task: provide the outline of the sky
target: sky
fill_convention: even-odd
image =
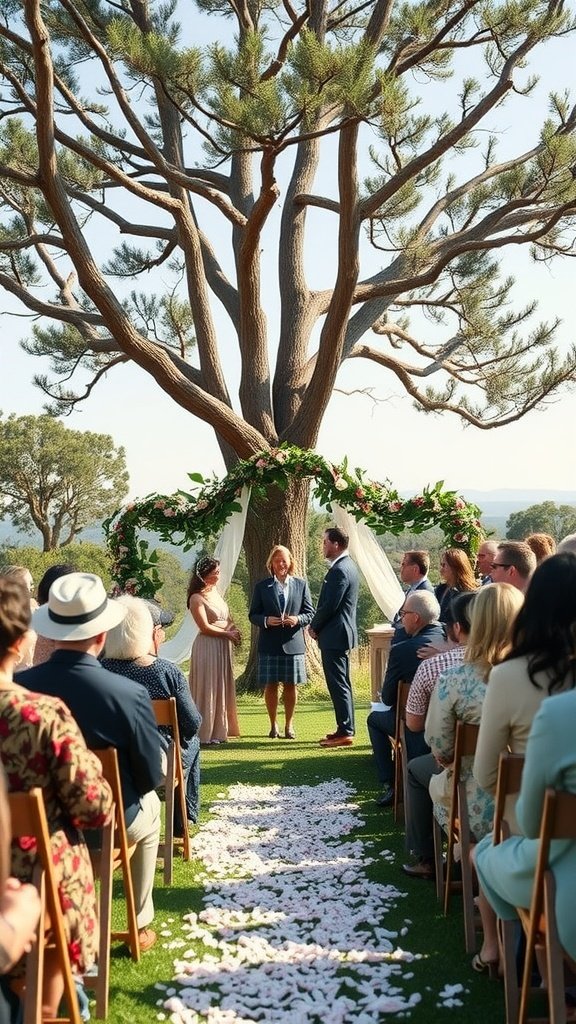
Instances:
[[[319,438],[318,451],[335,463],[347,456],[350,464],[364,468],[369,479],[389,480],[402,491],[417,492],[426,484],[441,480],[457,491],[507,489],[576,490],[576,451],[574,423],[575,392],[566,390],[542,411],[534,412],[510,427],[487,431],[466,427],[452,414],[430,417],[416,411],[395,380],[370,364],[355,359],[341,371]],[[125,448],[130,480],[130,498],[189,489],[188,472],[224,475],[223,463],[211,428],[180,408],[138,366],[117,367],[64,423],[74,429],[108,433]],[[507,269],[517,277],[516,304],[539,298],[539,319],[563,318],[557,337],[563,349],[574,342],[573,300],[575,273],[573,260],[535,266],[517,249],[507,258]],[[32,384],[32,375],[39,371],[38,360],[21,351],[17,340],[26,333],[28,321],[0,299],[0,327],[2,331],[3,371],[0,375],[0,409],[4,415],[40,414],[45,398]],[[546,90],[566,80],[566,67],[553,47],[541,61],[541,110]],[[527,117],[504,126],[502,138],[519,152],[533,137],[534,121]],[[319,228],[314,259],[324,271],[330,266],[330,243]],[[264,272],[274,273],[275,255],[264,247]],[[273,305],[268,312],[272,322],[276,312]],[[220,331],[229,333],[229,327],[222,321]],[[230,346],[229,357],[233,362],[237,356]],[[369,386],[370,395],[359,392]]]

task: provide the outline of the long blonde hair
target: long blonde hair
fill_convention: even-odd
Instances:
[[[475,665],[486,683],[492,666],[505,659],[511,648],[512,630],[518,613],[523,604],[524,596],[519,589],[507,583],[493,583],[483,587],[476,593],[471,609],[471,627],[464,660]]]

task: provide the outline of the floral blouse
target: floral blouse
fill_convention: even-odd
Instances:
[[[440,675],[431,697],[426,723],[425,736],[433,755],[445,762],[450,762],[454,754],[457,721],[461,720],[468,723],[479,724],[486,690],[486,685],[473,663],[465,663]],[[491,831],[494,811],[494,801],[491,795],[479,787],[472,775],[473,757],[465,757],[462,766],[462,777],[466,783],[467,800],[471,832],[477,841]],[[452,785],[452,768],[448,767],[438,775],[433,776],[430,785],[430,794],[435,804],[434,809],[435,816],[442,826],[447,825]]]
[[[50,835],[54,868],[64,915],[64,924],[72,968],[75,973],[84,973],[95,960],[98,940],[95,887],[90,859],[81,829],[102,827],[112,807],[112,791],[102,776],[101,765],[97,755],[88,750],[79,728],[65,704],[57,698],[17,688],[0,691],[0,754],[10,792],[25,792],[35,787],[42,788]],[[22,881],[30,881],[36,859],[36,841],[31,837],[21,837],[12,843],[12,873]]]

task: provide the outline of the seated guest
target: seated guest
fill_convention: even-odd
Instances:
[[[493,795],[496,790],[499,756],[505,750],[521,754],[525,752],[532,723],[544,699],[561,691],[573,688],[576,683],[576,668],[574,660],[574,631],[576,627],[576,556],[568,552],[554,555],[543,561],[535,571],[513,631],[511,649],[505,660],[490,672],[474,763],[474,775],[479,785]],[[494,957],[497,949],[496,917],[481,896],[481,908],[484,930],[484,941],[479,955],[480,961],[486,963]],[[506,802],[504,816],[513,834],[520,832],[516,817],[516,795],[510,795]]]
[[[546,533],[532,533],[525,538],[525,542],[531,549],[534,553],[538,564],[546,558],[552,555],[556,552],[556,543],[553,537]]]
[[[70,709],[90,748],[113,747],[117,750],[128,839],[136,847],[130,863],[134,887],[141,949],[146,952],[155,942],[157,937],[149,926],[154,918],[153,887],[160,830],[160,801],[155,791],[162,778],[159,736],[149,694],[144,687],[135,686],[132,681],[105,670],[97,660],[104,647],[107,631],[119,623],[127,610],[119,603],[108,599],[101,579],[98,575],[75,572],[61,577],[52,584],[47,604],[39,607],[33,615],[33,624],[39,634],[55,641],[55,650],[48,661],[19,674],[18,681],[32,690],[60,697]]]
[[[505,541],[498,544],[496,556],[492,564],[492,577],[494,582],[508,582],[525,594],[537,563],[536,556],[527,543],[516,541]]]
[[[432,592],[434,588],[428,579],[430,563],[429,552],[422,550],[412,550],[405,552],[400,567],[400,580],[407,587],[405,597],[417,590],[427,590]],[[391,624],[395,630],[392,640],[392,645],[408,638],[403,628],[401,614],[403,604],[394,617]]]
[[[491,565],[495,558],[498,544],[497,540],[488,539],[481,544],[476,555],[476,572],[480,574],[481,578],[481,584],[485,585],[492,582],[491,571]]]
[[[465,551],[457,548],[448,548],[442,555],[440,566],[440,575],[443,581],[435,589],[435,594],[440,605],[440,613],[439,618],[441,622],[445,621],[447,607],[454,596],[458,593],[465,591],[476,591],[478,584],[471,563]]]
[[[186,791],[186,804],[188,819],[193,823],[197,823],[199,811],[200,751],[199,732],[201,717],[192,699],[187,679],[176,665],[157,656],[159,646],[164,640],[164,625],[173,621],[173,616],[163,610],[157,602],[147,601],[128,595],[122,595],[115,600],[126,609],[126,615],[118,625],[108,632],[102,662],[103,667],[144,685],[152,700],[175,697],[179,728],[179,736]],[[182,835],[184,826],[178,801],[174,808],[175,824],[175,835]],[[161,727],[160,731],[166,750],[170,741],[169,731]]]
[[[504,920],[513,920],[516,916],[515,907],[530,908],[541,818],[546,790],[550,787],[576,793],[576,694],[573,690],[544,700],[535,716],[528,739],[520,794],[516,806],[516,816],[522,834],[512,836],[498,845],[492,845],[492,836],[486,836],[475,850],[475,861],[483,899],[480,903],[481,914],[485,899],[497,916]],[[555,883],[555,907],[560,943],[570,957],[576,958],[576,842],[567,840],[552,842],[550,860]],[[485,968],[498,962],[499,954],[496,931],[492,931],[489,945],[485,928],[484,944],[472,963],[475,968],[478,961]],[[552,680],[552,675],[566,665],[563,652],[557,666],[547,665],[548,685]],[[573,678],[573,659],[568,671]]]
[[[382,791],[376,802],[381,807],[390,806],[394,800],[394,770],[390,740],[395,734],[396,704],[398,685],[401,680],[411,682],[420,663],[417,650],[424,644],[440,642],[444,636],[442,628],[438,621],[439,605],[434,595],[430,591],[421,590],[408,594],[401,613],[407,639],[392,646],[382,688],[382,702],[385,708],[371,711],[367,720],[368,729]],[[414,756],[422,750],[418,746],[407,755]]]
[[[11,874],[11,831],[10,810],[6,793],[6,784],[4,770],[0,768],[0,876],[0,1024],[16,1024],[21,1018],[21,1003],[15,992],[11,989],[6,975],[25,953],[29,952],[36,937],[36,931],[41,909],[40,897],[36,886],[28,883],[22,883]]]
[[[73,565],[66,563],[58,563],[49,567],[45,572],[38,584],[37,593],[37,600],[39,606],[47,603],[50,588],[53,582],[60,577],[76,571]],[[55,648],[54,642],[45,637],[37,636],[33,657],[33,664],[36,665],[48,660]]]
[[[576,532],[571,534],[567,535],[557,544],[557,553],[571,553],[576,554]]]
[[[470,591],[455,595],[447,610],[447,617],[445,625],[451,648],[423,661],[419,666],[411,684],[406,707],[406,729],[413,733],[420,733],[424,731],[430,698],[439,675],[462,663],[470,630],[471,607],[476,595]]]
[[[452,787],[452,769],[457,721],[479,724],[490,669],[509,652],[514,620],[523,600],[519,591],[511,586],[491,584],[480,589],[472,604],[470,633],[463,664],[440,675],[432,693],[426,723],[425,737],[431,752],[409,762],[407,768],[406,840],[409,851],[417,857],[416,863],[403,865],[404,872],[413,877],[434,878],[432,811],[443,826],[447,823]],[[471,831],[475,840],[484,836],[491,826],[494,808],[492,798],[475,784],[471,763],[463,766],[462,777],[465,781]]]
[[[30,620],[29,592],[15,580],[4,578],[0,582],[0,754],[11,792],[25,792],[37,786],[42,789],[50,833],[54,864],[72,970],[80,978],[96,959],[98,936],[95,887],[90,859],[81,830],[103,826],[112,806],[112,793],[102,776],[100,760],[87,749],[77,724],[61,700],[25,689],[14,681],[13,672],[26,638]],[[43,998],[45,1016],[55,1017],[64,991],[64,982],[54,950],[48,949],[45,954]],[[36,860],[35,845],[15,840],[12,844],[12,873],[23,883],[31,880]]]
[[[33,596],[34,588],[34,584],[32,575],[29,569],[25,566],[13,564],[15,565],[6,565],[0,568],[0,577],[16,580],[23,585],[29,596],[30,608],[31,612],[38,608],[38,603]],[[18,670],[24,669],[30,667],[33,663],[37,638],[33,630],[29,629],[27,633],[26,643],[21,646],[20,651],[20,661],[18,666]]]

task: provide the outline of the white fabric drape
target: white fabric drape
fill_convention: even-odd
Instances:
[[[379,545],[374,534],[364,521],[358,521],[339,505],[333,504],[332,509],[335,522],[349,537],[349,551],[363,575],[375,601],[388,619],[392,619],[402,604],[405,596],[390,562],[385,552]]]
[[[242,509],[234,513],[224,528],[214,551],[214,557],[220,560],[220,577],[218,589],[224,595],[232,580],[242,545],[244,534],[246,518],[250,497],[250,489],[244,486],[238,501]],[[192,646],[198,632],[198,628],[190,613],[186,611],[182,624],[178,632],[172,639],[161,645],[159,652],[159,656],[177,664],[186,661],[190,656]]]

